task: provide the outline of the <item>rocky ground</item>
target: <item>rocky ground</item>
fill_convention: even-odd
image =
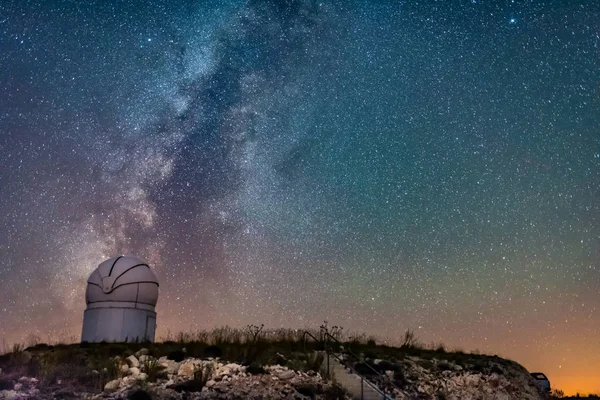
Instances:
[[[226,363],[216,359],[206,359],[188,358],[180,362],[171,360],[164,356],[157,359],[147,354],[147,349],[142,349],[134,355],[124,358],[118,356],[113,359],[120,376],[105,383],[102,391],[98,393],[81,392],[69,387],[61,387],[61,380],[54,382],[48,387],[42,387],[40,379],[24,376],[12,379],[12,388],[0,390],[0,399],[12,400],[21,399],[87,399],[94,400],[107,399],[287,399],[344,399],[348,398],[340,388],[324,380],[318,372],[311,371],[305,372],[292,370],[287,367],[278,365],[259,367],[257,371],[248,372],[253,369],[236,363]],[[93,370],[92,373],[100,376],[102,372]]]
[[[499,357],[431,349],[415,346],[393,347],[373,344],[348,342],[334,350],[341,361],[333,377],[325,370],[324,353],[319,342],[309,345],[294,337],[275,340],[232,341],[228,342],[174,341],[141,344],[129,343],[80,344],[49,346],[39,344],[27,350],[17,349],[10,354],[0,356],[0,399],[211,399],[350,399],[352,394],[342,388],[344,368],[358,372],[392,398],[431,400],[539,400],[547,398],[540,393],[533,379],[521,365]]]
[[[408,356],[400,362],[390,362],[386,360],[377,359],[370,361],[372,367],[383,374],[379,376],[365,368],[365,363],[354,363],[353,367],[366,375],[373,382],[388,393],[393,393],[396,399],[428,399],[473,400],[485,399],[494,400],[538,400],[545,399],[528,372],[519,364],[499,358],[487,360],[484,365],[472,364],[460,365],[454,361],[439,359],[425,359],[414,356]]]

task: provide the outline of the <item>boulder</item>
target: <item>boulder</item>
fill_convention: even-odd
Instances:
[[[142,355],[138,357],[139,361],[141,364],[145,363],[150,360],[152,359],[152,357],[148,355]]]
[[[129,373],[129,366],[126,364],[122,364],[120,367],[120,371],[123,375],[127,375],[125,374]],[[95,372],[98,373],[98,371]]]
[[[216,381],[212,379],[208,381],[207,381],[205,386],[208,388],[209,388],[213,387],[216,383]]]
[[[295,372],[291,370],[286,370],[288,371],[279,371],[281,372],[277,373],[277,377],[281,380],[288,380],[293,378],[296,376]]]
[[[197,365],[198,367],[199,362],[193,359],[189,359],[184,361],[180,364],[177,374],[178,376],[186,378],[193,378],[196,370]]]
[[[130,367],[138,367],[140,366],[139,361],[134,355],[130,355],[132,356],[127,357],[126,361]]]
[[[150,352],[149,349],[145,348],[143,348],[139,350],[135,353],[135,355],[138,359],[142,356],[146,356],[149,355]]]
[[[117,379],[118,380],[113,380],[108,382],[104,387],[104,391],[111,392],[111,391],[115,391],[120,387],[121,381]]]
[[[139,375],[141,371],[140,370],[138,367],[131,367],[133,368],[129,368],[129,375],[133,376],[135,377]]]
[[[162,362],[160,365],[164,367],[167,374],[177,374],[179,370],[180,366],[180,363],[170,360],[165,361],[167,362]]]
[[[136,376],[136,380],[139,381],[146,381],[148,379],[148,375],[145,373],[140,373]]]
[[[0,391],[0,399],[7,400],[13,400],[18,398],[20,396],[19,395],[16,391],[12,390],[4,390]]]

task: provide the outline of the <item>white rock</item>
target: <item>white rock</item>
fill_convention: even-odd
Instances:
[[[139,362],[137,358],[133,355],[130,356],[126,358],[127,362],[128,363],[130,367],[139,367]]]
[[[148,355],[142,355],[140,356],[139,357],[139,362],[142,364],[152,359],[152,357]]]
[[[196,368],[200,363],[199,361],[192,359],[187,359],[181,363],[178,370],[177,375],[181,377],[192,378],[194,377],[194,373],[196,369]]]
[[[150,352],[147,348],[143,348],[139,350],[135,353],[135,355],[138,359],[139,358],[144,355],[148,355]]]
[[[160,364],[164,367],[166,367],[166,373],[169,374],[177,374],[180,368],[180,363],[170,360],[169,361],[169,362]]]
[[[141,373],[137,375],[136,378],[137,381],[146,381],[148,379],[148,375],[145,373]]]
[[[17,398],[18,394],[16,391],[12,390],[3,390],[1,391],[0,392],[0,399],[7,400],[12,400]]]
[[[208,381],[207,381],[205,385],[205,387],[209,388],[213,387],[216,383],[216,381],[212,379]]]
[[[294,378],[296,375],[294,371],[290,370],[285,370],[287,371],[282,371],[277,374],[277,377],[282,380],[288,380]]]
[[[125,387],[135,384],[136,380],[137,380],[137,376],[135,377],[131,375],[121,379],[122,386],[126,386]]]
[[[18,383],[14,385],[13,389],[16,391],[20,391],[22,389],[23,385],[24,384]]]
[[[120,387],[121,381],[117,379],[118,380],[113,380],[108,382],[104,387],[104,390],[107,391],[114,391],[118,389]]]
[[[140,375],[140,369],[137,367],[131,367],[133,368],[129,368],[129,373],[130,375],[135,377],[139,375]]]
[[[127,374],[129,371],[129,366],[126,364],[122,364],[120,367],[120,372],[123,374]],[[98,373],[97,370],[96,372]]]

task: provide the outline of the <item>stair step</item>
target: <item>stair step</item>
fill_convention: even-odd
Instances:
[[[333,373],[335,381],[336,381],[349,392],[353,399],[360,400],[381,400],[385,398],[383,394],[373,388],[367,380],[363,378],[361,390],[361,377],[343,366],[336,358],[328,354],[330,369]]]

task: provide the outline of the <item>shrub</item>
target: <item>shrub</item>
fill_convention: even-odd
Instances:
[[[168,359],[176,362],[180,362],[184,360],[186,355],[185,354],[181,349],[177,349],[177,350],[170,351],[167,356]]]
[[[392,382],[394,385],[402,389],[403,388],[408,384],[408,382],[403,372],[399,369],[395,371],[394,372]]]
[[[203,357],[208,358],[219,358],[223,356],[223,352],[221,348],[219,346],[215,345],[210,345],[204,349],[203,356]]]
[[[148,375],[148,382],[154,382],[160,377],[163,372],[164,367],[160,363],[157,359],[151,358],[146,358],[142,364],[142,368],[144,372]]]
[[[13,388],[14,384],[12,380],[8,377],[5,375],[0,375],[0,391],[5,390],[9,390]]]
[[[323,363],[325,359],[325,357],[324,353],[320,352],[312,352],[314,353],[308,355],[307,358],[305,367],[305,371],[307,371],[311,370],[317,372],[319,372]]]
[[[129,400],[152,400],[152,396],[147,392],[144,390],[135,390],[135,391],[131,393],[128,397]]]
[[[194,380],[196,380],[202,383],[202,387],[204,387],[207,381],[209,380],[213,373],[213,364],[211,363],[203,363],[203,364],[194,368]]]
[[[491,368],[490,372],[493,373],[500,374],[498,375],[503,375],[504,373],[504,371],[497,365],[493,365]]]
[[[453,367],[447,362],[440,362],[437,364],[437,368],[442,371],[451,370],[453,370]]]
[[[262,365],[255,363],[256,364],[251,364],[246,368],[246,372],[253,375],[264,374],[266,373],[266,371]]]
[[[318,389],[314,384],[306,383],[300,383],[295,386],[296,391],[297,391],[304,396],[308,397],[312,399],[316,398],[316,395],[319,394]]]
[[[438,353],[446,353],[446,351],[445,347],[443,343],[439,343],[439,344],[433,346],[434,350]]]
[[[359,362],[355,364],[354,368],[358,374],[365,376],[369,376],[376,375],[376,372],[365,362]]]
[[[479,361],[472,365],[470,369],[475,372],[482,373],[485,371],[485,365],[483,362],[479,362]]]
[[[396,364],[394,364],[386,360],[383,360],[373,366],[378,372],[383,373],[386,371],[395,371],[399,369],[400,367]]]
[[[336,383],[334,383],[324,391],[324,398],[327,400],[345,400],[347,392],[346,391],[342,386]]]

